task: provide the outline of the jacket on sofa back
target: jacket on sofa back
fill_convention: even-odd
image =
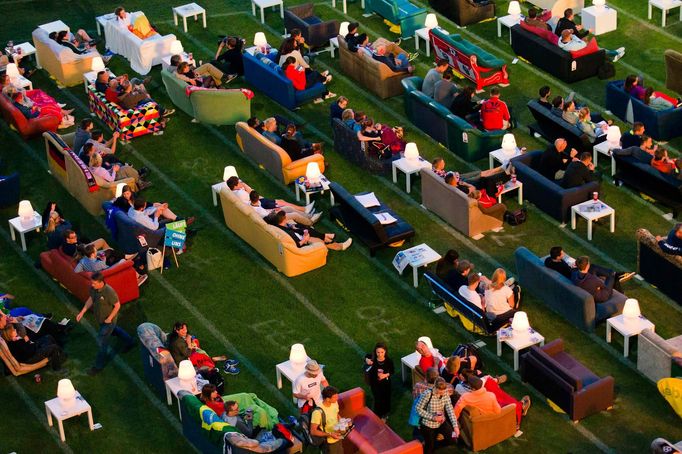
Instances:
[[[334,141],[334,150],[351,162],[363,168],[374,172],[385,173],[390,172],[392,160],[388,159],[380,159],[365,152],[362,147],[360,141],[357,137],[357,133],[340,120],[336,118],[332,120],[332,129]]]
[[[36,49],[36,59],[38,66],[43,68],[51,74],[57,81],[60,84],[67,87],[78,85],[83,83],[83,74],[92,70],[92,58],[101,56],[96,49],[80,55],[75,53],[70,49],[49,38],[48,32],[38,27],[32,32],[33,42]]]
[[[476,128],[465,120],[453,114],[444,106],[421,92],[423,78],[415,76],[401,80],[405,91],[404,102],[406,113],[411,122],[428,135],[446,147],[456,155],[467,161],[472,162],[487,156],[489,152],[500,148],[502,139],[505,131],[484,131]]]
[[[565,138],[569,147],[581,152],[585,151],[592,152],[594,147],[590,142],[588,136],[581,131],[577,126],[569,123],[561,117],[552,113],[549,109],[541,105],[536,99],[529,101],[527,105],[536,122],[535,124],[529,126],[530,133],[537,132],[549,142],[552,143],[558,138]]]
[[[462,27],[480,22],[495,17],[495,4],[493,0],[478,3],[474,0],[429,0],[429,4],[437,11],[453,21],[458,25]]]

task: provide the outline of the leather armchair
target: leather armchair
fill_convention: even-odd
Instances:
[[[458,420],[460,427],[460,436],[462,440],[469,449],[476,452],[484,450],[509,438],[513,437],[517,431],[516,422],[516,405],[510,404],[502,408],[501,414],[491,415],[484,415],[476,408],[468,406],[464,408]]]
[[[666,88],[675,91],[680,94],[682,94],[682,53],[668,48],[664,53],[665,64],[666,68]]]
[[[337,36],[339,29],[339,24],[337,20],[331,20],[323,21],[314,14],[314,3],[307,3],[286,8],[284,15],[284,22],[286,31],[296,28],[301,29],[301,33],[307,45],[311,48],[325,47],[329,45],[329,40]]]
[[[495,18],[495,4],[493,0],[479,3],[473,0],[429,0],[429,4],[437,11],[453,21],[460,26],[465,26],[477,23],[487,19]]]
[[[0,98],[0,112],[7,123],[15,129],[21,136],[25,140],[39,135],[46,131],[56,131],[62,119],[58,116],[47,116],[28,119],[15,107],[8,97],[2,95]]]

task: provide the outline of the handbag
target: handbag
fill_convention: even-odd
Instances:
[[[147,271],[150,271],[159,268],[163,267],[163,260],[161,251],[157,248],[149,248],[147,251]]]
[[[524,223],[527,219],[527,211],[524,207],[513,211],[506,211],[504,215],[504,219],[508,224],[512,226],[516,226]]]

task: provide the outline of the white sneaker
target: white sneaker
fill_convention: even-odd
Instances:
[[[142,285],[148,279],[148,275],[144,274],[145,275],[139,275],[137,279],[137,283],[138,287]]]
[[[317,213],[313,215],[312,215],[310,219],[313,224],[317,222],[320,218],[322,216],[322,212],[318,213]]]
[[[325,71],[320,74],[324,77],[327,77],[329,74],[329,70],[325,70]]]
[[[619,53],[618,54],[613,60],[614,64],[616,62],[624,56],[625,52],[625,48],[623,47],[622,47],[615,50]]]
[[[309,204],[305,206],[305,212],[306,214],[310,214],[313,210],[315,202],[316,201],[314,201]]]
[[[58,103],[59,107],[62,108],[66,107],[66,104],[64,103]]]
[[[314,104],[324,103],[324,99],[322,98],[317,98],[313,100]]]
[[[344,250],[344,251],[350,247],[352,243],[352,238],[348,238],[345,242],[342,243],[342,249],[340,250]]]
[[[328,75],[327,74],[326,79],[323,83],[324,84],[328,84],[333,79],[332,75]]]
[[[325,95],[324,99],[328,99],[333,98],[337,96],[335,93],[330,92],[326,95]]]
[[[507,286],[511,286],[515,282],[515,278],[513,277],[511,277],[505,281],[505,285]]]

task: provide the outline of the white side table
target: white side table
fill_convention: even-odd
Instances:
[[[342,0],[343,12],[345,15],[347,12],[347,0]],[[332,7],[335,8],[336,8],[336,1],[338,0],[332,0]],[[364,4],[362,7],[363,7],[364,10]]]
[[[276,370],[277,388],[281,390],[283,385],[282,380],[282,375],[290,381],[292,385],[292,392],[294,392],[294,382],[299,376],[305,372],[305,364],[302,365],[302,367],[294,367],[290,360],[288,360],[283,362],[276,365]],[[297,398],[293,397],[294,404],[297,402]],[[306,362],[311,359],[307,357]]]
[[[329,39],[329,50],[332,58],[335,58],[335,49],[338,49],[339,47],[338,37],[334,37]]]
[[[252,14],[256,17],[256,5],[260,8],[261,21],[264,25],[264,12],[265,8],[269,7],[273,7],[280,6],[280,15],[282,19],[284,18],[283,7],[283,0],[251,0],[252,4]]]
[[[220,193],[222,189],[227,187],[227,184],[224,182],[221,182],[214,184],[211,186],[212,196],[214,206],[218,206],[218,202],[217,198]]]
[[[607,343],[611,343],[611,338],[612,328],[613,328],[624,336],[624,357],[628,357],[629,353],[629,338],[638,335],[644,330],[649,329],[655,330],[655,325],[649,320],[642,316],[637,317],[633,319],[627,318],[622,314],[617,316],[607,319],[606,332],[606,339]]]
[[[502,195],[515,190],[518,190],[518,201],[519,205],[523,205],[523,183],[517,180],[514,184],[510,181],[505,183],[502,191],[498,196],[498,203],[502,203]]]
[[[648,19],[651,20],[652,18],[652,7],[656,7],[662,11],[662,27],[666,27],[666,20],[667,12],[676,8],[680,8],[680,21],[682,21],[682,0],[649,0],[648,5]]]
[[[502,32],[502,24],[509,29],[515,25],[519,24],[524,18],[522,15],[518,16],[507,15],[497,18],[497,34],[498,38],[501,38]],[[510,32],[509,39],[510,45],[512,42],[511,31]]]
[[[571,209],[571,227],[574,231],[576,228],[576,214],[587,220],[587,238],[590,242],[592,239],[592,222],[606,216],[610,216],[610,231],[612,234],[615,230],[615,209],[598,200],[599,201],[588,200],[588,201],[575,205]]]
[[[613,147],[606,141],[603,141],[598,144],[593,146],[593,162],[596,168],[598,161],[598,155],[602,154],[611,158],[611,176],[614,176],[616,172],[616,162],[611,151],[615,148],[619,148],[619,146]]]
[[[34,211],[34,217],[33,222],[25,227],[21,222],[20,216],[9,220],[9,228],[12,240],[16,242],[16,237],[15,232],[20,234],[22,248],[23,252],[27,250],[25,238],[25,233],[33,231],[39,232],[42,225],[42,216],[38,212]]]
[[[178,395],[179,391],[184,390],[192,393],[195,395],[199,395],[201,392],[196,384],[196,379],[192,388],[193,389],[188,389],[181,385],[180,379],[177,377],[175,377],[165,381],[167,403],[170,407],[172,404],[172,395],[177,399],[178,405],[179,418],[182,420],[182,417],[180,405],[180,399]]]
[[[48,34],[54,32],[66,31],[70,31],[70,29],[62,20],[58,20],[46,24],[40,25],[39,28],[45,30]]]
[[[32,55],[36,54],[36,49],[30,42],[25,42],[14,46],[14,52],[11,57],[16,65],[20,59]],[[21,49],[21,52],[16,52]]]
[[[429,28],[423,28],[415,30],[415,48],[418,52],[419,48],[419,38],[421,38],[425,43],[426,56],[429,57],[430,55],[430,47]],[[435,27],[445,34],[449,34],[449,32],[445,30],[440,27]]]
[[[187,33],[187,17],[194,17],[195,21],[199,20],[198,19],[198,15],[201,14],[203,19],[203,28],[207,28],[206,17],[206,12],[204,8],[195,3],[190,3],[188,4],[172,8],[174,18],[174,22],[175,26],[178,26],[178,14],[182,19],[184,32]]]
[[[494,165],[494,161],[498,161],[501,165],[505,165],[512,159],[522,154],[520,148],[516,148],[515,153],[510,155],[501,148],[496,150],[489,152],[489,168],[493,169]]]
[[[399,170],[406,175],[406,192],[410,194],[411,188],[411,174],[418,174],[422,169],[431,167],[431,164],[427,161],[420,157],[416,160],[409,160],[405,158],[402,158],[392,161],[392,172],[393,182],[397,184],[397,170]]]
[[[502,343],[506,343],[510,347],[511,347],[514,353],[514,369],[516,372],[519,368],[519,351],[534,345],[538,344],[542,346],[544,345],[544,338],[540,333],[529,327],[528,332],[518,333],[509,328],[508,330],[512,332],[511,338],[501,339],[500,335],[503,330],[498,330],[497,335],[497,355],[502,356]]]
[[[59,399],[60,398],[54,398],[45,402],[45,406],[48,424],[51,428],[53,425],[53,416],[57,419],[60,438],[62,442],[65,442],[65,437],[63,425],[63,421],[80,415],[84,413],[88,413],[88,422],[90,430],[94,431],[94,426],[91,406],[87,402],[77,391],[75,405],[70,408],[63,408]]]
[[[403,254],[407,257],[408,263],[413,268],[413,285],[416,289],[418,286],[418,268],[421,267],[426,266],[441,259],[441,255],[439,254],[426,244],[424,243],[399,252]],[[398,271],[401,276],[403,271]]]
[[[301,192],[305,197],[305,201],[306,205],[310,204],[310,196],[317,193],[324,194],[324,192],[328,190],[330,195],[330,202],[333,207],[335,202],[333,193],[329,188],[330,181],[323,175],[321,175],[320,180],[322,186],[311,187],[306,187],[305,184],[300,184],[295,181],[296,198],[297,202],[301,200]]]
[[[419,363],[421,356],[418,352],[414,351],[414,352],[401,358],[401,372],[402,378],[403,384],[410,375],[411,377],[411,372]],[[439,355],[439,349],[433,349],[436,355]]]
[[[594,6],[590,6],[582,9],[581,16],[582,26],[586,29],[593,30],[595,35],[600,35],[617,30],[617,12],[616,10],[605,5],[601,8]]]
[[[102,35],[102,31],[105,27],[107,22],[116,18],[115,14],[113,13],[110,13],[96,17],[96,22],[97,32],[100,37]]]
[[[24,89],[33,90],[33,88],[32,81],[28,79],[21,75],[18,76],[10,78],[10,83],[15,87],[19,89]]]

